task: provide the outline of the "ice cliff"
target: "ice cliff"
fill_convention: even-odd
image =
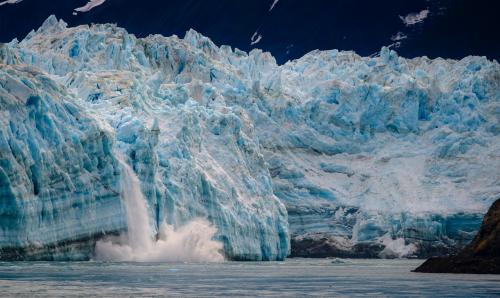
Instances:
[[[218,47],[195,31],[188,31],[183,39],[156,35],[140,39],[111,24],[71,27],[51,15],[37,31],[33,31],[23,40],[0,45],[0,258],[89,258],[97,239],[126,230],[128,221],[122,199],[124,170],[117,158],[121,156],[138,177],[153,232],[158,232],[164,222],[176,228],[202,217],[218,229],[214,238],[223,244],[225,256],[233,259],[256,260],[283,259],[291,251],[293,255],[393,257],[447,253],[468,243],[479,227],[483,213],[500,192],[500,64],[481,57],[468,57],[459,61],[423,58],[405,59],[385,47],[377,57],[361,57],[352,52],[316,51],[279,66],[270,54],[257,50],[247,53],[225,46]]]

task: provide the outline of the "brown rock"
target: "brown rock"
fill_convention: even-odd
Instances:
[[[500,274],[500,198],[493,203],[485,216],[479,231],[473,241],[460,252],[457,256],[446,257],[430,258],[415,270],[415,272],[440,273],[465,273]]]

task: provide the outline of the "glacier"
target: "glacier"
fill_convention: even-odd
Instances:
[[[191,29],[184,38],[153,35],[140,39],[113,24],[97,24],[72,27],[52,16],[25,37],[0,46],[0,259],[89,259],[95,255],[95,244],[130,230],[124,198],[126,167],[130,167],[139,181],[141,193],[145,200],[152,235],[160,235],[164,224],[176,230],[203,218],[213,228],[213,240],[220,242],[226,258],[237,260],[281,260],[288,256],[395,257],[421,257],[451,253],[471,241],[487,208],[500,194],[500,65],[483,57],[467,57],[459,61],[424,57],[405,59],[386,47],[376,57],[361,57],[354,52],[316,51],[279,66],[271,54],[256,49],[249,53],[219,45]]]

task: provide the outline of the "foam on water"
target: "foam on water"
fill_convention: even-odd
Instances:
[[[163,222],[158,232],[157,241],[155,237],[154,232],[150,224],[146,202],[141,190],[139,180],[131,167],[124,161],[122,155],[116,154],[122,167],[122,196],[127,210],[128,230],[126,234],[101,240],[96,243],[96,259],[111,261],[131,261],[146,262],[169,261],[208,262],[219,262],[224,260],[222,253],[223,246],[220,242],[212,240],[218,230],[207,221],[202,219],[196,219],[177,229]]]

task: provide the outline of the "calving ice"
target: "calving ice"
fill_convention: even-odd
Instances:
[[[126,234],[96,242],[95,256],[97,260],[145,261],[223,261],[222,244],[213,240],[216,230],[203,220],[194,220],[175,231],[173,227],[165,223],[160,225],[157,237],[154,238],[149,220],[146,202],[142,194],[139,181],[136,175],[127,163],[118,157],[123,170],[123,182],[122,194],[127,212],[128,229]]]
[[[352,52],[316,51],[279,66],[271,55],[256,49],[248,53],[225,46],[219,47],[195,31],[188,31],[184,38],[155,35],[140,39],[111,24],[71,27],[51,15],[37,31],[30,32],[24,40],[0,45],[0,228],[0,259],[100,259],[146,261],[171,260],[281,260],[290,254],[300,256],[405,257],[447,253],[468,244],[479,227],[483,213],[500,192],[500,64],[481,57],[468,57],[459,61],[423,58],[405,59],[385,47],[377,57],[361,57]]]

